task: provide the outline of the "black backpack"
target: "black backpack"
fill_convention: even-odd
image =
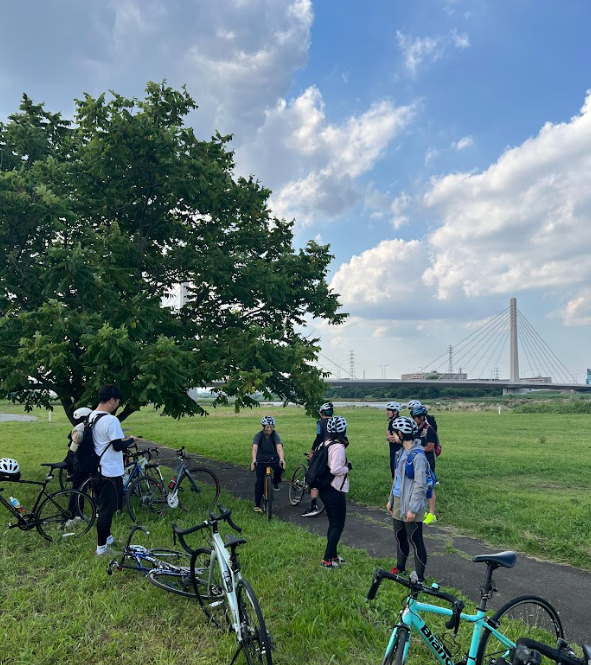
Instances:
[[[85,419],[84,424],[84,429],[82,439],[73,457],[73,467],[76,472],[82,474],[91,474],[96,473],[99,467],[101,457],[95,451],[92,429],[94,425],[103,415],[107,415],[107,412],[97,414],[93,420],[89,421],[90,416]]]
[[[328,462],[328,448],[338,442],[335,441],[328,444],[320,446],[313,454],[307,470],[305,476],[306,483],[312,488],[319,488],[328,487],[334,478],[334,475],[330,472]]]

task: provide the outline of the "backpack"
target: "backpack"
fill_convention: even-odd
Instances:
[[[101,457],[95,451],[92,429],[94,425],[103,415],[107,415],[107,412],[97,414],[93,421],[89,421],[89,416],[84,420],[84,429],[82,439],[77,450],[74,454],[73,461],[73,466],[76,472],[82,474],[91,474],[96,473],[99,467]],[[109,448],[107,447],[102,454]]]
[[[305,475],[305,481],[310,487],[316,489],[329,486],[335,476],[330,472],[328,462],[328,451],[329,447],[339,442],[336,441],[319,447],[313,454]]]
[[[427,478],[427,498],[431,498],[435,486],[437,482],[435,474],[432,470],[424,452],[423,448],[413,448],[405,460],[405,475],[410,479],[414,479],[415,475],[414,464],[414,459],[417,454],[423,454],[427,463],[426,480]]]

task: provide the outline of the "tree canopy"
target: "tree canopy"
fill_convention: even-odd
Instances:
[[[305,320],[316,317],[338,325],[345,317],[325,278],[332,257],[329,246],[310,241],[301,250],[293,247],[293,222],[275,218],[267,205],[270,194],[254,177],[235,177],[233,154],[227,146],[232,137],[217,134],[209,141],[199,140],[185,120],[197,106],[185,89],[175,90],[164,84],[148,83],[144,99],[127,98],[115,93],[76,100],[76,113],[71,123],[24,95],[19,111],[0,124],[0,391],[27,406],[49,406],[51,393],[56,394],[70,420],[75,407],[92,403],[101,384],[111,382],[121,385],[125,398],[121,420],[150,402],[174,417],[202,412],[186,390],[225,380],[225,394],[236,397],[237,407],[253,404],[250,395],[258,389],[307,406],[310,410],[321,401],[324,389],[322,372],[314,364],[319,340],[305,335]],[[171,307],[166,300],[180,283],[185,285],[185,306]]]

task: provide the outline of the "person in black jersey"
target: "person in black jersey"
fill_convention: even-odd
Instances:
[[[274,473],[273,478],[274,489],[279,491],[282,475],[285,468],[285,464],[282,441],[275,429],[275,419],[271,416],[264,416],[261,421],[263,429],[255,434],[252,445],[252,456],[251,471],[256,471],[255,492],[255,512],[262,513],[261,502],[264,491],[264,481],[267,467],[271,467]]]
[[[328,435],[327,428],[328,420],[334,416],[334,408],[332,403],[328,402],[323,404],[319,410],[321,418],[317,422],[317,433],[308,457],[310,459],[319,446],[325,441]],[[310,489],[311,501],[310,507],[302,514],[302,517],[314,517],[319,514],[318,503],[318,498],[319,494],[318,489]]]
[[[399,402],[389,402],[386,406],[386,413],[388,420],[387,433],[386,438],[389,444],[390,460],[390,466],[392,478],[394,478],[395,470],[395,462],[397,453],[402,449],[402,443],[397,432],[393,429],[393,421],[399,417],[402,406]]]
[[[437,433],[427,420],[427,410],[425,406],[421,405],[411,409],[410,414],[417,425],[418,429],[418,435],[421,441],[428,463],[435,474],[435,446],[438,442],[438,437]],[[425,516],[424,523],[429,524],[437,520],[435,513],[435,490],[433,489],[432,494],[428,501],[429,510]]]
[[[435,417],[429,413],[426,414],[427,421],[436,432],[438,431],[437,423]],[[410,400],[407,407],[409,410],[423,406],[419,400]]]

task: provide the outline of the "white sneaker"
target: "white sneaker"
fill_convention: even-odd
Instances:
[[[114,544],[115,542],[115,540],[113,536],[111,535],[109,535],[106,541],[106,545],[109,546]]]
[[[97,546],[95,553],[97,556],[116,555],[115,551],[108,545],[106,544],[102,546]]]

